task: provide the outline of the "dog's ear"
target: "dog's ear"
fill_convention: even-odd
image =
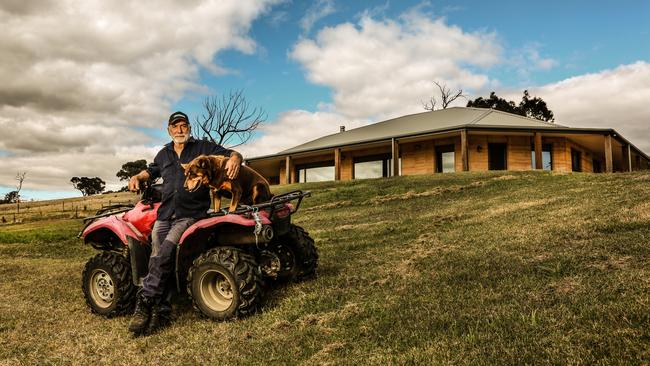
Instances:
[[[183,163],[180,164],[185,171],[187,171],[190,164],[189,163],[187,164],[181,164]]]
[[[197,158],[197,167],[201,169],[210,169],[210,160],[207,156],[203,155],[202,155]]]

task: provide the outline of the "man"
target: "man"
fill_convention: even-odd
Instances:
[[[197,220],[206,216],[211,203],[209,189],[206,185],[191,193],[184,189],[184,171],[180,164],[188,163],[199,155],[224,155],[230,157],[226,166],[226,173],[231,180],[237,177],[243,158],[238,152],[229,150],[211,142],[192,138],[188,116],[181,112],[175,112],[168,119],[168,133],[173,140],[159,151],[154,160],[147,169],[132,177],[129,182],[129,190],[134,191],[139,190],[141,181],[163,177],[163,189],[162,200],[152,232],[152,250],[149,262],[149,270],[136,297],[136,308],[128,330],[137,335],[154,332],[169,323],[171,313],[170,290],[176,247],[184,231]]]

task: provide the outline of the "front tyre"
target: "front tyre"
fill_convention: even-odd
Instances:
[[[127,313],[131,310],[134,303],[136,289],[131,280],[131,270],[129,262],[121,255],[117,253],[107,252],[103,252],[90,259],[86,264],[82,273],[82,288],[86,302],[92,312],[106,317],[110,317]]]
[[[215,320],[224,320],[248,314],[255,311],[261,299],[261,277],[258,266],[254,257],[238,249],[230,247],[218,247],[210,250],[196,258],[188,273],[187,282],[187,291],[193,302],[194,308],[204,315]]]

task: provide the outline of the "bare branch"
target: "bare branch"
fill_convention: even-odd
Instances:
[[[210,140],[220,145],[231,148],[244,144],[252,137],[253,133],[261,123],[266,120],[266,113],[260,108],[252,108],[244,96],[242,90],[230,91],[227,95],[206,97],[203,104],[205,112],[201,117],[197,117],[194,124],[196,126],[195,130],[203,132],[201,137]]]
[[[27,172],[25,171],[21,172],[18,172],[15,179],[18,180],[17,190],[18,194],[22,188],[22,185],[25,178]]]
[[[426,103],[425,102],[421,102],[423,106],[424,109],[430,111],[434,111],[437,103],[437,100],[434,98],[436,97],[431,97],[430,101]]]
[[[461,97],[466,99],[466,97],[463,93],[462,89],[452,92],[451,89],[446,86],[446,84],[441,84],[435,80],[434,83],[438,88],[440,95],[441,99],[441,103],[442,109],[446,109],[449,105],[457,99]],[[424,109],[431,111],[435,110],[437,100],[433,96],[429,103],[423,104]]]

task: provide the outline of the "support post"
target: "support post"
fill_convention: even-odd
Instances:
[[[469,169],[468,154],[468,146],[467,131],[468,130],[465,129],[461,130],[461,150],[462,170],[464,171],[468,171]]]
[[[541,133],[535,131],[534,135],[534,139],[535,159],[535,169],[539,170],[543,170],[542,143],[542,137]]]
[[[396,139],[392,137],[392,176],[399,176],[399,145]]]
[[[292,177],[291,170],[292,170],[291,167],[292,163],[291,160],[291,156],[287,156],[285,160],[285,180],[286,184],[288,184],[292,183],[291,180],[291,175]]]
[[[629,144],[627,144],[627,148],[628,166],[629,172],[631,172],[633,171],[632,160],[631,145]]]
[[[613,173],[613,164],[612,143],[612,136],[608,134],[608,135],[605,136],[605,172],[608,173]]]
[[[335,164],[334,177],[335,181],[339,181],[341,178],[341,149],[339,148],[335,148],[334,151],[334,158]]]

